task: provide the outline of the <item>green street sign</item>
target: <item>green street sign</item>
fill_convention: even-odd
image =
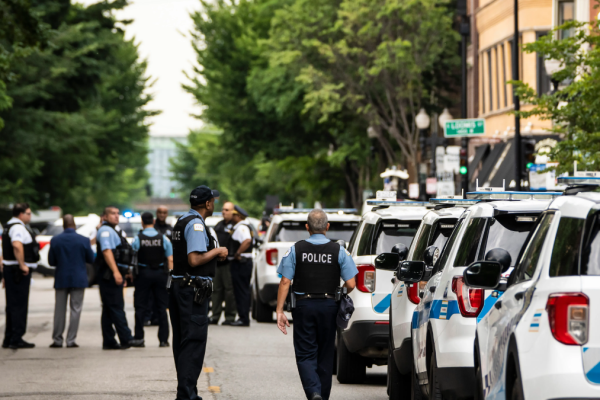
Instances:
[[[445,122],[445,129],[444,136],[452,138],[485,135],[485,119],[461,119],[459,120],[453,120]]]

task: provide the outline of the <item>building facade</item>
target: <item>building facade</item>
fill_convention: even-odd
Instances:
[[[171,198],[176,192],[176,184],[170,171],[170,158],[177,156],[177,148],[176,143],[187,144],[187,135],[185,136],[150,136],[149,141],[149,153],[148,157],[149,161],[146,168],[150,176],[149,182],[151,187],[150,189],[151,197],[156,198]]]

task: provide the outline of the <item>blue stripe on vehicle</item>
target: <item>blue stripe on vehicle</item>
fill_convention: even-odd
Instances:
[[[503,294],[505,292],[498,292],[498,297],[489,296],[485,299],[484,304],[484,306],[482,310],[477,317],[477,323],[486,316],[497,301]]]
[[[419,313],[416,311],[413,312],[412,321],[412,329],[417,329],[418,327],[418,319]]]
[[[391,301],[391,294],[389,294],[373,308],[378,313],[383,313],[390,307]]]
[[[460,313],[459,307],[458,306],[458,302],[455,300],[433,300],[430,315],[430,319],[440,319],[441,309],[443,306],[441,301],[447,301],[448,305],[444,305],[447,309],[445,316],[448,321],[452,315]]]
[[[589,381],[596,384],[600,384],[600,363],[596,364],[591,370],[586,373],[586,376]]]
[[[539,327],[540,326],[539,323],[533,323],[529,326],[532,327]]]
[[[534,314],[534,317],[541,317],[542,315],[542,313],[538,313]]]

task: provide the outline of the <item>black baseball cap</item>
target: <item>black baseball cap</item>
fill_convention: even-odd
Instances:
[[[245,218],[249,215],[244,209],[237,205],[235,205],[234,208],[234,213],[237,213],[241,215]]]
[[[142,223],[146,225],[153,224],[154,220],[154,217],[152,213],[150,212],[144,212],[141,216]]]
[[[213,198],[218,198],[221,194],[216,190],[211,190],[208,186],[202,185],[192,190],[190,197],[190,204],[193,206],[203,204]]]

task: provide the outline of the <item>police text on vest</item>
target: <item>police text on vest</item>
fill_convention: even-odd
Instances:
[[[307,262],[324,263],[332,263],[332,259],[331,261],[332,255],[330,254],[322,254],[302,253],[302,262],[309,261]]]

